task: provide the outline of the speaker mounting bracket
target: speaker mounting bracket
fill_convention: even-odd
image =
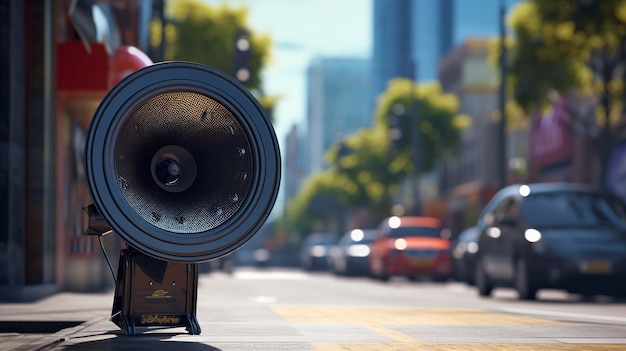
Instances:
[[[121,251],[118,270],[111,320],[115,324],[128,335],[135,335],[140,327],[185,327],[188,332],[193,335],[199,335],[201,331],[196,315],[198,274],[198,263],[190,263],[168,262],[151,257],[130,247]]]

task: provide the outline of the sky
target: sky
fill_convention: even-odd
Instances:
[[[270,64],[262,72],[263,85],[266,94],[279,96],[279,101],[275,110],[274,125],[279,142],[283,143],[292,125],[296,124],[305,129],[306,103],[306,69],[314,56],[371,57],[372,40],[371,15],[372,5],[370,0],[203,0],[206,4],[215,5],[225,3],[233,7],[244,5],[249,8],[248,23],[251,30],[256,33],[267,34],[271,39],[272,43]]]
[[[267,95],[275,95],[279,97],[274,117],[274,127],[280,143],[284,143],[287,134],[294,124],[298,124],[300,129],[306,129],[306,70],[313,57],[317,56],[332,57],[332,56],[370,58],[373,46],[372,9],[372,0],[201,0],[207,4],[214,5],[226,4],[233,7],[248,6],[248,24],[252,31],[268,35],[272,39],[271,61],[262,74],[263,86]],[[498,7],[501,0],[456,0],[454,18],[458,22],[454,29],[454,44],[458,45],[468,37],[488,37],[498,34]],[[505,0],[508,10],[520,0]]]

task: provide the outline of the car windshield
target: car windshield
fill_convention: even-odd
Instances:
[[[439,228],[423,227],[399,227],[401,228],[392,229],[389,235],[390,238],[413,237],[432,237],[441,238],[441,231]]]
[[[313,235],[308,238],[307,239],[305,243],[308,245],[333,245],[337,243],[337,238],[333,235]]]
[[[533,226],[619,226],[623,227],[626,226],[626,210],[623,204],[618,199],[600,194],[576,192],[556,192],[554,193],[547,193],[533,194],[526,198],[522,202],[522,209],[523,216],[528,225]]]

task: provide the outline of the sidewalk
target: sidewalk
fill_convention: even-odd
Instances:
[[[31,350],[46,349],[57,343],[61,339],[102,320],[108,320],[110,314],[113,291],[102,293],[78,293],[60,292],[40,300],[31,302],[0,303],[0,341],[0,350]]]
[[[35,302],[25,303],[0,303],[0,351],[10,351],[111,350],[183,350],[187,351],[244,350],[313,350],[309,340],[298,333],[285,321],[265,306],[248,305],[243,298],[238,302],[236,281],[223,273],[201,274],[198,289],[197,317],[202,330],[201,335],[190,335],[183,327],[139,328],[137,335],[128,336],[114,324],[110,320],[114,294],[112,290],[101,293],[77,293],[61,292]]]

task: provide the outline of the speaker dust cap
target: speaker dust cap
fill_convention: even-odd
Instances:
[[[200,64],[185,62],[163,62],[141,69],[118,83],[102,100],[91,123],[86,142],[85,167],[90,194],[106,222],[131,246],[159,259],[184,262],[202,262],[223,256],[237,249],[253,236],[265,222],[276,200],[280,179],[280,153],[273,127],[263,108],[242,84],[220,71]]]

